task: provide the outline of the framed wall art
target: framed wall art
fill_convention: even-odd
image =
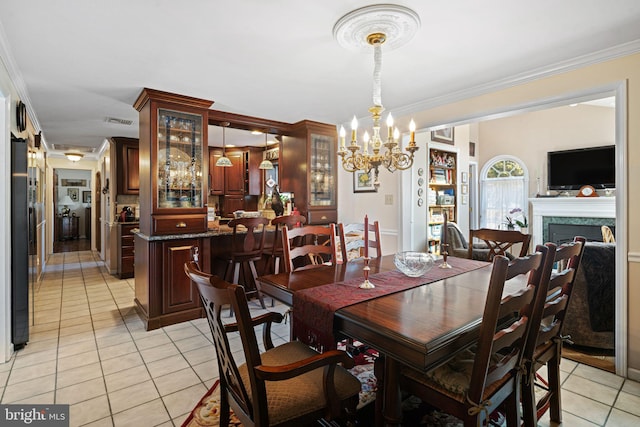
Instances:
[[[91,203],[91,191],[83,191],[82,194],[82,202],[85,203]]]
[[[67,193],[71,199],[75,202],[79,202],[79,189],[77,188],[67,188]]]
[[[376,192],[377,190],[373,182],[373,174],[368,171],[355,171],[353,174],[353,193],[366,192]]]
[[[448,144],[454,145],[454,128],[453,127],[449,128],[445,128],[437,130],[431,132],[431,140]]]

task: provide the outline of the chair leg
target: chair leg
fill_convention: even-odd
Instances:
[[[260,290],[257,278],[258,276],[254,261],[249,261],[249,264],[254,281],[255,286],[258,297],[262,308],[266,310],[266,308],[262,294]]]
[[[535,368],[531,368],[529,372],[523,378],[521,382],[521,391],[522,410],[523,426],[537,426],[536,398],[535,393],[535,372],[533,372]]]
[[[233,265],[233,279],[232,283],[237,284],[239,283],[240,262],[234,262]],[[234,311],[232,306],[230,306],[229,311],[229,317],[231,317],[234,315]]]
[[[547,362],[547,366],[549,389],[551,393],[550,404],[550,420],[556,422],[560,423],[562,419],[561,397],[560,392],[561,388],[560,383],[560,371],[559,366],[560,362],[561,344],[556,344],[556,350],[554,356]]]

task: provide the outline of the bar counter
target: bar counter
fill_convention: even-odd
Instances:
[[[186,276],[183,269],[184,263],[191,260],[193,251],[197,248],[200,267],[203,271],[224,277],[226,264],[223,257],[231,250],[233,230],[225,224],[210,221],[208,232],[148,236],[137,229],[132,230],[135,237],[135,298],[136,308],[145,323],[147,330],[154,329],[204,316],[197,289]],[[271,247],[273,240],[275,227],[268,226],[265,246]],[[263,271],[265,263],[257,266],[259,273]],[[238,233],[244,233],[239,228]]]

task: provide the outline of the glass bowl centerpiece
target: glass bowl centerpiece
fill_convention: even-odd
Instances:
[[[434,264],[434,258],[430,253],[411,251],[406,251],[402,252],[395,253],[394,263],[397,268],[406,275],[410,277],[418,277],[422,275],[432,268]]]

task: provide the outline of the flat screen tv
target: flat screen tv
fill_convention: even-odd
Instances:
[[[585,185],[590,185],[597,189],[615,188],[615,144],[610,146],[592,147],[580,149],[547,152],[548,190],[576,190]]]

